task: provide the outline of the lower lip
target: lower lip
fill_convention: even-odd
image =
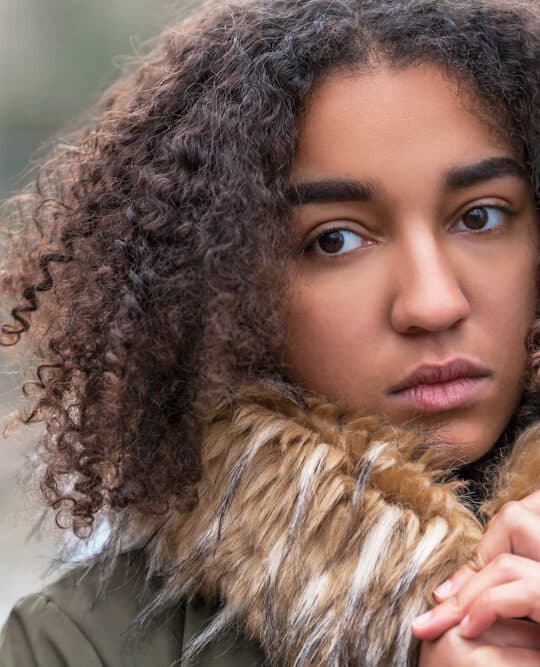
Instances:
[[[473,402],[489,380],[489,377],[463,377],[451,381],[432,384],[421,384],[389,395],[406,408],[431,412],[449,410],[460,407],[464,407]]]

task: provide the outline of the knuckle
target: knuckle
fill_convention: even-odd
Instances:
[[[525,601],[529,609],[527,615],[535,614],[535,610],[540,609],[538,602],[540,598],[540,582],[536,579],[523,579],[518,582],[518,594],[524,602]]]
[[[533,492],[528,496],[524,499],[532,504],[534,504],[540,502],[540,490],[537,490]]]
[[[526,507],[524,507],[522,512],[512,526],[513,537],[518,543],[522,542],[523,544],[528,545],[532,549],[538,549],[534,545],[536,544],[538,539],[539,521],[540,517],[532,512]]]
[[[516,566],[516,559],[514,555],[509,553],[503,553],[497,555],[492,562],[494,568],[502,574],[505,575],[511,576],[515,574]]]
[[[465,610],[467,606],[467,596],[460,591],[459,591],[452,600],[448,601],[451,611],[455,616],[460,616]]]
[[[499,513],[500,517],[504,524],[508,526],[512,526],[519,522],[523,515],[525,511],[524,507],[521,502],[515,501],[509,501],[504,505]]]
[[[476,615],[480,610],[482,611],[489,610],[493,605],[494,600],[493,589],[489,588],[481,592],[476,599],[472,605],[469,611],[470,615]]]

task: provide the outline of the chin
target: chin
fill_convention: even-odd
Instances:
[[[437,450],[436,460],[441,466],[448,467],[454,467],[474,462],[481,458],[490,451],[496,442],[497,438],[483,432],[479,432],[479,428],[466,429],[458,427],[458,424],[452,424],[452,427],[442,427],[436,431],[436,443],[433,447]]]

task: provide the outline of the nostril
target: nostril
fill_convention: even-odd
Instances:
[[[460,297],[446,300],[439,299],[435,302],[431,302],[427,299],[423,301],[404,301],[395,304],[392,313],[392,326],[397,332],[410,334],[435,333],[453,329],[465,320],[470,314],[470,307],[468,302],[462,294]]]

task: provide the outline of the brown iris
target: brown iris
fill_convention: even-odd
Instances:
[[[335,230],[324,234],[319,238],[318,242],[321,249],[325,252],[329,254],[339,252],[343,248],[345,241],[343,232],[339,230]]]
[[[481,229],[488,223],[489,219],[489,215],[488,210],[484,207],[477,207],[469,211],[463,216],[463,220],[466,225],[472,229]]]

